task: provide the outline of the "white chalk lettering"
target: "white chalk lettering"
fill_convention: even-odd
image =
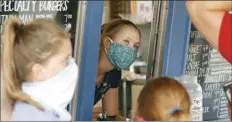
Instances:
[[[188,57],[188,61],[190,61],[190,62],[195,60],[197,55],[198,54],[189,54]]]
[[[200,61],[195,61],[197,62],[189,62],[187,66],[187,69],[198,69],[199,65],[200,65]]]
[[[65,19],[65,22],[68,22],[68,19],[72,19],[72,15],[70,14],[66,14],[68,15],[64,15]]]
[[[15,1],[17,0],[13,1],[8,1],[4,0],[6,1],[1,1],[1,3],[0,8],[1,6],[0,12],[3,11],[7,12],[16,11],[24,12],[25,11],[30,11],[31,6],[33,8],[35,8],[35,5],[36,1]]]
[[[219,107],[220,106],[213,106],[213,111],[217,111]]]
[[[215,62],[215,64],[225,62],[225,59],[223,58],[212,58],[211,57],[210,62],[214,64]]]
[[[221,119],[228,118],[228,114],[224,114],[226,115],[219,115],[218,118]]]
[[[220,102],[222,103],[220,104],[223,104],[223,107],[225,103],[225,106],[228,102],[224,100]]]
[[[53,15],[51,14],[36,14],[35,17],[36,19],[41,18],[48,18],[52,19],[53,17]]]
[[[198,76],[202,77],[203,76],[207,75],[207,71],[206,73],[207,70],[205,68],[201,68],[200,67]]]
[[[203,98],[212,98],[212,92],[203,92]]]
[[[2,0],[0,2],[0,12],[2,12],[2,8],[3,2]]]
[[[188,75],[197,76],[198,74],[198,69],[193,69],[195,70],[186,70],[186,74]]]
[[[211,76],[211,75],[206,77],[205,83],[213,83],[221,81],[224,81],[226,76],[228,76],[224,74],[220,74],[218,75]]]
[[[226,107],[222,108],[220,108],[220,111],[228,111],[228,108]]]
[[[224,114],[226,115],[227,114],[229,113],[227,111],[229,110],[225,110],[227,108],[224,108],[224,111],[223,108],[220,113],[221,114],[225,115]]]
[[[7,12],[8,11],[13,11],[13,8],[11,8],[12,4],[11,6],[12,2],[13,1],[1,1],[1,6],[0,7],[1,9],[2,7],[1,12],[3,11]]]
[[[68,9],[67,4],[70,2],[68,1],[39,1],[39,11],[66,11]]]
[[[215,67],[210,67],[212,72],[217,71],[223,71],[228,70],[228,72],[231,72],[232,68],[231,66],[213,66]]]
[[[36,11],[35,10],[36,1],[32,1],[32,11]]]
[[[19,14],[18,16],[14,15],[0,15],[1,24],[2,23],[3,23],[11,17],[17,17],[21,20],[26,23],[33,20],[34,16],[34,14]]]
[[[214,83],[216,84],[206,84],[205,86],[205,90],[208,91],[220,90],[221,88],[221,84]]]
[[[202,35],[199,31],[191,31],[190,33],[190,37],[193,38],[200,39],[198,38],[204,39],[203,33]]]
[[[209,111],[209,107],[207,106],[208,107],[203,107],[203,113],[208,113]]]
[[[20,11],[18,10],[25,11],[29,11],[30,5],[30,1],[15,1],[15,7],[16,5],[15,10],[16,11]]]
[[[194,53],[198,54],[199,52],[199,47],[200,49],[202,45],[190,45],[189,50],[189,51],[191,54]]]
[[[216,91],[214,92],[215,96],[216,97],[220,97],[224,95],[224,91],[220,90],[221,91]]]
[[[31,15],[19,15],[20,20],[21,20],[25,23],[27,23],[33,20],[34,16],[33,14]]]
[[[210,45],[203,45],[202,48],[204,52],[209,50],[210,49]]]
[[[230,70],[226,70],[224,71],[219,71],[211,72],[210,75],[215,75],[226,74],[231,75],[231,71]]]
[[[219,98],[215,98],[213,102],[214,104],[218,104],[219,100]]]
[[[209,63],[207,60],[202,62],[202,66],[208,65]]]
[[[210,53],[210,57],[213,58],[222,58],[221,54],[219,53]]]

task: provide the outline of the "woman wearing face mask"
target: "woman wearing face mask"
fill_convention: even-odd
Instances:
[[[14,101],[14,105],[11,120],[16,121],[67,121],[71,120],[71,116],[66,109],[66,107],[71,100],[74,92],[78,74],[78,68],[72,56],[72,52],[69,34],[51,20],[41,19],[35,20],[25,25],[18,19],[15,18],[8,21],[8,22],[5,26],[3,37],[3,54],[2,52],[4,82],[6,89],[6,91],[10,98]]]
[[[121,77],[121,69],[129,68],[130,65],[136,60],[136,56],[140,43],[141,34],[140,31],[137,26],[130,21],[129,20],[119,19],[115,19],[107,23],[102,26],[101,37],[100,49],[99,56],[98,71],[96,80],[96,84],[95,99],[94,104],[95,104],[101,99],[102,99],[103,111],[106,115],[107,116],[107,120],[116,120],[116,116],[118,113],[118,88],[120,83]]]

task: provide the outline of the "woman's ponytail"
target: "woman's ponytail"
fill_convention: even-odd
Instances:
[[[106,23],[102,25],[101,28],[101,34],[105,31],[105,27],[106,28],[108,24]]]
[[[22,29],[22,23],[19,19],[15,18],[11,18],[5,26],[3,36],[3,49],[2,58],[3,78],[5,79],[3,79],[5,86],[7,94],[11,99],[15,101],[18,100],[31,104],[37,107],[38,109],[43,110],[38,103],[31,99],[29,96],[22,92],[21,87],[20,79],[18,79],[17,74],[16,66],[15,65],[14,52],[14,48],[17,43],[18,39],[15,38],[19,35],[16,34],[16,32],[21,30],[19,30],[20,26]]]

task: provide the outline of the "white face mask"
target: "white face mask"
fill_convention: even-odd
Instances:
[[[61,72],[59,73],[55,76],[45,81],[31,82],[24,82],[22,85],[22,91],[29,95],[32,99],[38,102],[44,109],[52,112],[57,116],[59,120],[64,121],[69,121],[71,120],[71,116],[65,107],[69,104],[73,96],[78,78],[78,69],[77,64],[76,64],[74,59],[70,59],[68,66]]]

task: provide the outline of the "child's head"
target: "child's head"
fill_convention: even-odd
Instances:
[[[140,94],[138,98],[137,118],[138,117],[139,117],[145,120],[150,121],[166,121],[171,120],[176,121],[180,120],[185,121],[189,121],[190,119],[190,98],[185,88],[177,81],[173,79],[166,77],[159,77],[148,82],[143,89]]]
[[[69,34],[67,33],[58,25],[52,20],[43,19],[39,19],[35,20],[30,23],[24,25],[20,20],[16,18],[12,18],[6,24],[4,29],[3,38],[3,54],[2,52],[3,60],[3,70],[4,80],[7,92],[10,97],[14,100],[20,100],[31,104],[39,107],[33,100],[21,91],[21,85],[23,81],[37,82],[49,79],[61,71],[67,66],[69,58],[71,57],[72,52]]]

